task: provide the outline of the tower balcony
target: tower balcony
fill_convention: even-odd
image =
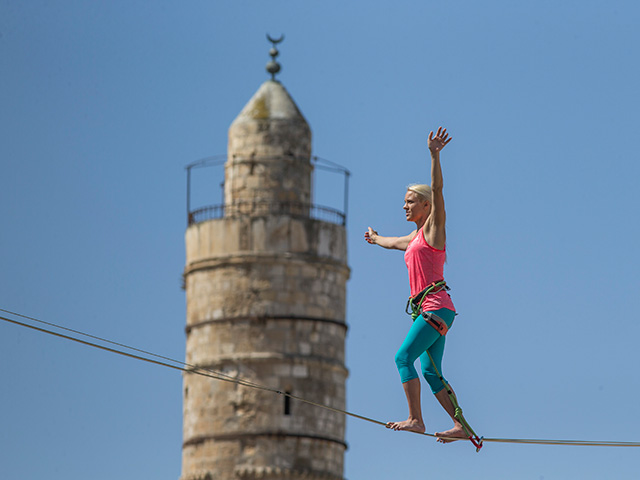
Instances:
[[[200,207],[188,213],[188,225],[199,223],[204,221],[226,217],[232,217],[250,215],[255,216],[278,215],[286,215],[301,218],[309,218],[339,225],[346,226],[346,215],[344,212],[334,208],[312,204],[307,204],[299,202],[289,202],[267,201],[253,200],[255,201],[242,201],[227,205],[223,204]]]
[[[186,166],[187,174],[187,226],[214,219],[227,218],[287,215],[296,218],[308,218],[342,226],[346,225],[348,201],[348,193],[350,172],[342,166],[328,160],[315,156],[310,157],[311,175],[311,202],[287,199],[282,200],[275,198],[243,198],[225,202],[225,187],[223,165],[229,164],[225,155],[219,155],[201,159]],[[222,202],[202,205],[211,195],[211,185],[220,185]],[[322,205],[316,202],[316,198],[320,197],[334,203],[339,202],[340,195],[335,190],[342,190],[342,207]],[[257,156],[250,161],[256,163],[272,161],[283,157]],[[318,179],[318,172],[328,173],[332,177],[323,177],[319,189],[314,187]],[[194,169],[206,169],[204,174],[194,176]],[[194,203],[201,204],[194,208]]]

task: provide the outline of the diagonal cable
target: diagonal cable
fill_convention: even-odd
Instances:
[[[270,392],[321,408],[386,427],[387,423],[368,417],[319,403],[282,391],[240,378],[231,376],[211,369],[196,366],[134,347],[52,323],[0,308],[0,312],[2,312],[78,335],[100,341],[115,346],[133,351],[139,354],[129,353],[119,349],[102,345],[65,334],[60,333],[3,316],[0,316],[0,320],[91,347],[130,358],[169,368],[210,378]],[[574,440],[540,439],[495,438],[482,437],[483,442],[522,444],[616,447],[640,447],[640,442]],[[451,438],[438,436],[427,432],[411,432],[430,437],[446,440],[463,440],[460,438]]]

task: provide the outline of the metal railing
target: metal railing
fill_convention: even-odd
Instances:
[[[236,202],[230,205],[216,205],[201,207],[188,213],[188,224],[191,225],[209,220],[218,219],[225,217],[231,218],[241,216],[287,215],[299,218],[309,218],[345,226],[346,222],[346,215],[342,212],[333,208],[322,206],[297,202],[257,201],[246,201],[242,202]]]
[[[226,155],[217,155],[201,159],[186,166],[187,176],[187,213],[188,225],[190,225],[208,220],[241,215],[261,215],[278,214],[295,216],[301,218],[309,218],[345,226],[347,216],[349,183],[350,171],[337,163],[315,156],[303,160],[311,161],[312,168],[340,174],[344,177],[343,210],[311,203],[266,201],[245,201],[235,202],[231,205],[210,205],[192,209],[191,202],[191,177],[193,169],[212,167],[222,167],[227,159]],[[267,162],[277,160],[282,160],[285,156],[255,156],[245,160],[255,162]],[[242,161],[246,159],[233,157],[237,161]],[[312,177],[312,190],[315,183]],[[285,157],[289,159],[298,159],[295,157]],[[221,187],[225,184],[221,182]]]

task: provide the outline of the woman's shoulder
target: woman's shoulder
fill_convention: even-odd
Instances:
[[[407,238],[411,241],[415,239],[418,233],[418,230],[413,230],[408,236],[407,234]]]

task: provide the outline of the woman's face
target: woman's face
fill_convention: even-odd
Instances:
[[[403,207],[405,211],[407,221],[415,221],[421,218],[428,216],[429,210],[429,205],[427,201],[422,201],[416,193],[411,191],[407,191],[405,198],[404,206]]]

